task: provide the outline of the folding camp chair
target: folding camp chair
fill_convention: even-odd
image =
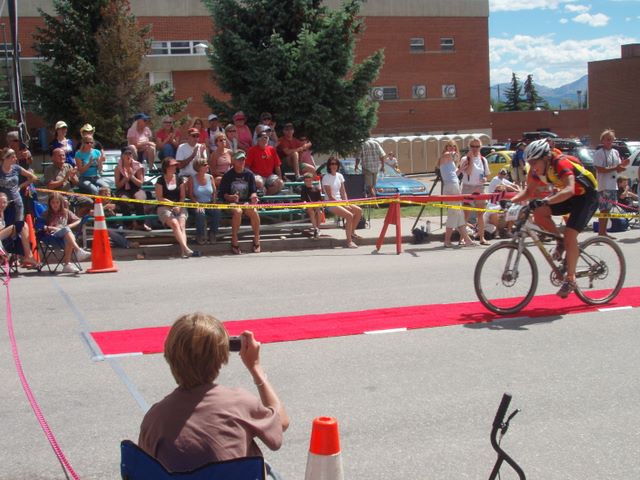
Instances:
[[[41,202],[34,202],[35,223],[36,237],[41,254],[42,266],[46,266],[49,273],[55,273],[63,267],[64,251],[65,243],[63,238],[59,238],[52,235],[45,231],[46,223],[43,214],[46,208]],[[75,250],[72,254],[71,261],[78,270],[82,272],[82,267],[76,256]],[[77,231],[81,231],[89,216],[85,216],[81,220],[80,224],[73,230]]]
[[[0,271],[6,275],[7,273],[18,274],[18,266],[20,257],[24,256],[24,249],[20,237],[9,237],[2,240],[2,247],[7,255],[8,259],[9,273],[6,269],[6,265],[4,261],[0,261]],[[4,215],[5,225],[9,226],[15,224],[17,230],[21,232],[24,222],[14,222],[14,210],[11,204],[5,211]],[[37,270],[40,270],[40,266],[38,266]]]
[[[123,480],[176,480],[265,480],[265,466],[263,457],[246,457],[227,461],[211,463],[190,472],[168,472],[160,463],[129,440],[123,440],[121,444],[121,476]]]

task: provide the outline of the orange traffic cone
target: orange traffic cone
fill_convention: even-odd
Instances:
[[[118,270],[113,263],[109,238],[101,199],[97,198],[95,202],[94,215],[94,232],[92,246],[92,267],[86,271],[89,273],[98,273],[117,272]]]
[[[37,241],[36,242],[36,237],[34,225],[31,214],[27,214],[25,217],[25,223],[27,224],[29,231],[29,237],[32,253],[37,262],[40,263],[40,258]]]
[[[344,478],[340,449],[340,445],[337,419],[329,417],[319,417],[314,419],[313,424],[308,458],[305,476],[305,480],[343,480]]]

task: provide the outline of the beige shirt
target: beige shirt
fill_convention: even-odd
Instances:
[[[138,443],[140,447],[163,464],[168,470],[176,472],[192,470],[211,462],[228,460],[248,456],[263,456],[254,440],[257,436],[269,449],[276,450],[280,448],[283,438],[283,432],[279,414],[274,409],[265,407],[257,397],[242,389],[230,388],[216,384],[207,384],[188,391],[179,387],[162,400],[151,407],[142,421]]]

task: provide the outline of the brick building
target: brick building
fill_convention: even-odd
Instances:
[[[357,58],[361,59],[379,48],[385,48],[385,64],[371,92],[373,98],[380,101],[378,125],[375,134],[458,133],[481,131],[490,134],[489,97],[488,0],[368,0],[361,9],[367,28],[357,43]],[[200,0],[177,2],[166,0],[131,0],[132,11],[143,25],[151,24],[152,52],[144,59],[144,68],[149,74],[150,82],[166,80],[172,84],[179,99],[192,98],[186,112],[193,116],[206,116],[210,111],[203,101],[203,93],[220,94],[211,78],[210,65],[202,47],[211,39],[214,30],[209,13]],[[23,75],[26,81],[37,81],[33,65],[36,61],[32,47],[32,35],[36,27],[43,23],[36,9],[40,8],[49,13],[53,13],[50,0],[20,0],[19,5],[19,25]],[[339,0],[327,0],[326,5],[336,8],[340,5]]]
[[[592,143],[596,144],[602,131],[607,128],[613,128],[619,138],[625,138],[636,139],[640,138],[640,94],[638,90],[638,80],[640,76],[640,44],[621,45],[621,58],[592,62],[588,63],[589,85],[589,130]]]

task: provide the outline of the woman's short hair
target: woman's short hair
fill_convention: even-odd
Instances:
[[[208,162],[206,158],[198,158],[198,159],[194,161],[194,168],[196,171],[202,167],[208,165]]]
[[[600,135],[600,141],[603,141],[604,137],[608,136],[612,136],[614,140],[615,138],[615,131],[612,129],[605,129]]]
[[[227,363],[229,358],[229,345],[228,334],[221,322],[211,315],[197,312],[184,315],[177,319],[171,328],[164,345],[164,356],[170,367],[172,374],[178,385],[186,389],[191,389],[203,384],[211,382],[218,376],[221,366]]]

